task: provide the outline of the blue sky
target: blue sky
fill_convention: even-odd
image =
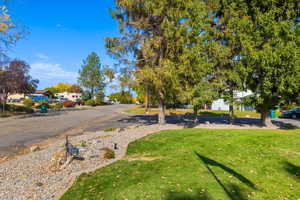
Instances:
[[[113,66],[114,60],[106,54],[104,38],[118,35],[118,27],[116,22],[111,17],[109,13],[109,8],[113,8],[114,4],[113,0],[10,0],[8,6],[10,13],[16,22],[27,27],[30,33],[9,50],[9,57],[16,58],[24,60],[31,65],[31,76],[40,80],[39,89],[54,85],[59,82],[63,82],[76,83],[78,74],[82,61],[90,53],[94,51],[99,55],[103,64]]]

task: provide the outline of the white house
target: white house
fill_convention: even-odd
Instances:
[[[16,100],[20,101],[26,98],[26,95],[24,94],[18,93],[14,93],[16,94],[8,94],[7,100],[10,102],[11,101]]]
[[[75,101],[83,99],[82,98],[82,93],[76,93],[65,92],[61,93],[56,93],[55,96],[56,98],[60,99],[64,98],[62,99],[67,99],[71,101]]]
[[[229,104],[227,101],[226,103],[224,99],[220,99],[213,101],[211,106],[211,110],[229,110]],[[252,91],[248,90],[246,91],[241,92],[237,92],[234,94],[235,96],[234,98],[238,100],[240,100],[248,96],[253,94]],[[246,108],[245,106],[241,105],[239,109],[242,110],[253,110],[250,108]]]

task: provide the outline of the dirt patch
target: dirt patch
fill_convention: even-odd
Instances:
[[[300,154],[300,152],[288,149],[278,149],[276,150],[283,154],[288,155],[295,155],[299,156]]]
[[[128,162],[135,161],[148,161],[161,160],[165,158],[161,157],[151,157],[144,155],[136,155],[132,156],[127,156],[122,160],[130,161]]]
[[[102,136],[96,137],[99,139],[103,139],[111,137],[111,135],[104,135],[106,136]]]
[[[12,160],[16,159],[16,157],[14,156],[7,156],[3,157],[0,157],[0,163],[1,163]]]

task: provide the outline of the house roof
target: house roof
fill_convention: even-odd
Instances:
[[[38,94],[44,94],[48,91],[44,90],[37,90],[33,93]]]

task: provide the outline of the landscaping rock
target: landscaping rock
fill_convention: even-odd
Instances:
[[[62,166],[66,163],[68,158],[66,154],[66,150],[67,149],[63,148],[61,149],[60,149],[53,154],[51,158],[50,163],[49,170],[53,172],[55,172],[61,170]]]
[[[40,147],[38,146],[31,146],[30,148],[30,152],[33,152],[40,151]]]

